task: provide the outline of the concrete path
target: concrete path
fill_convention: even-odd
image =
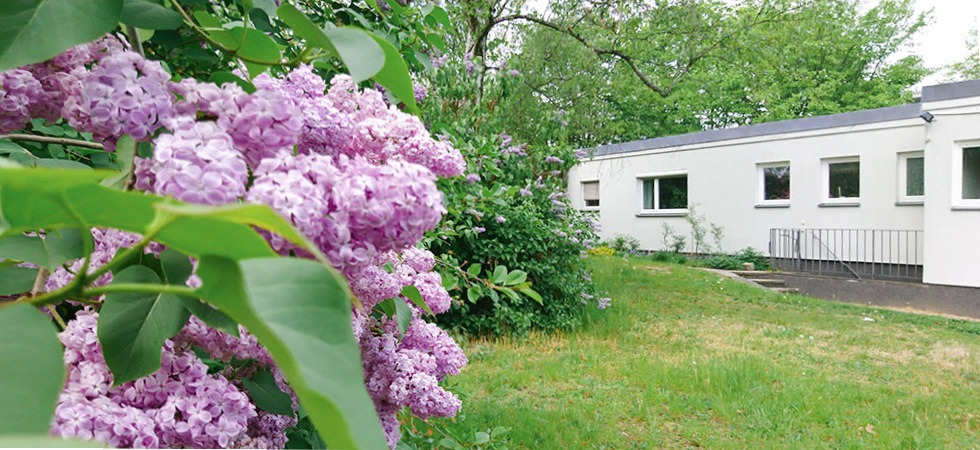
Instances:
[[[824,299],[866,305],[894,308],[916,312],[934,313],[971,319],[980,320],[980,289],[963,287],[870,280],[861,280],[780,272],[774,272],[766,278],[783,279],[788,287],[797,289],[804,295]]]

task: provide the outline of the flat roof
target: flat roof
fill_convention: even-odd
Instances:
[[[820,116],[809,117],[742,126],[731,128],[705,131],[633,141],[615,144],[599,145],[590,157],[634,152],[754,137],[825,129],[876,123],[916,118],[922,114],[922,103],[912,103],[904,105]],[[970,97],[980,96],[980,79],[923,87],[921,102],[930,102]]]

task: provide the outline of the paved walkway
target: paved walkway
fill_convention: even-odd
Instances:
[[[942,314],[980,320],[980,289],[976,288],[869,280],[859,280],[831,277],[774,272],[769,278],[785,279],[787,287],[798,288],[801,294],[824,299],[859,304],[904,309]]]

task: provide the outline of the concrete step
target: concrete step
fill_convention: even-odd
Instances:
[[[797,294],[800,292],[799,289],[795,288],[781,287],[777,287],[773,288],[769,288],[772,290],[779,293],[786,294]]]
[[[772,288],[781,287],[787,286],[785,280],[779,279],[751,278],[751,282],[752,281],[763,286]]]
[[[759,278],[764,278],[772,275],[772,272],[766,271],[760,271],[756,270],[752,271],[747,271],[737,270],[731,272],[744,278],[752,279]]]

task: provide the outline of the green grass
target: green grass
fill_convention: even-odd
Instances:
[[[471,364],[445,384],[463,399],[463,408],[456,420],[429,420],[435,431],[419,420],[409,420],[407,428],[438,443],[444,432],[461,442],[473,442],[477,433],[497,430],[490,443],[530,449],[597,448],[980,448],[980,323],[828,302],[794,295],[784,296],[683,266],[652,263],[641,258],[596,257],[589,259],[596,281],[612,295],[614,305],[606,311],[591,313],[587,327],[573,333],[462,342]]]

